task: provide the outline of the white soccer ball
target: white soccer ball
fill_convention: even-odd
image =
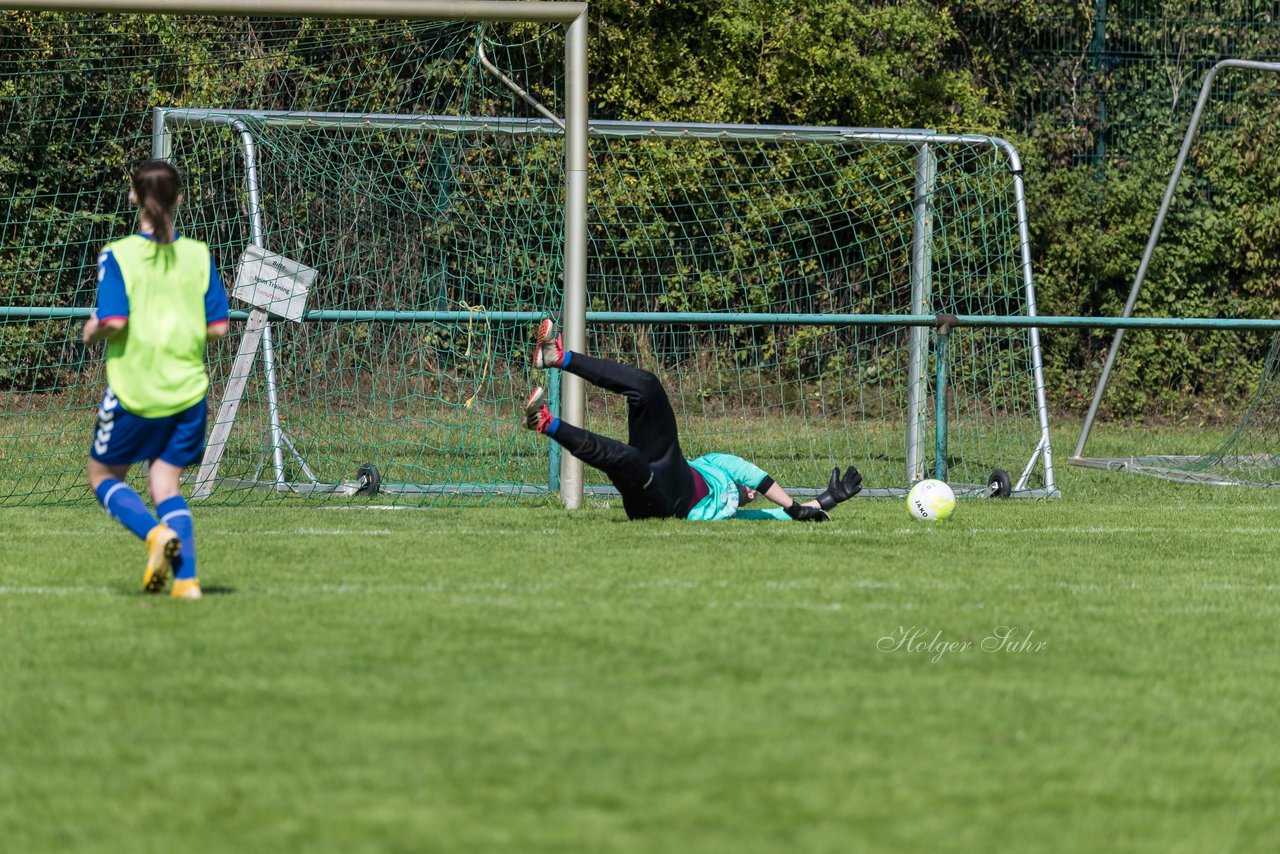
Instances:
[[[908,508],[913,518],[923,521],[940,521],[949,518],[954,512],[956,505],[955,493],[944,481],[930,479],[921,481],[913,486],[907,497]]]

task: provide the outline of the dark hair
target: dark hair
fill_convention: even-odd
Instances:
[[[181,175],[173,165],[164,160],[152,159],[141,163],[132,175],[132,186],[141,211],[156,231],[153,237],[157,244],[164,245],[172,242],[174,213],[181,190]]]

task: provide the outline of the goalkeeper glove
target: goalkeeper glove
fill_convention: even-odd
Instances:
[[[849,466],[841,478],[838,467],[834,468],[827,489],[816,498],[823,511],[829,511],[839,504],[855,496],[862,489],[862,476],[855,466]]]
[[[803,521],[823,522],[831,520],[829,516],[823,509],[813,507],[796,502],[789,506],[783,509],[792,520]]]

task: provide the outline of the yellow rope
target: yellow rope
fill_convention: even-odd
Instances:
[[[464,407],[469,409],[473,406],[475,399],[488,376],[491,366],[492,354],[488,344],[488,337],[486,333],[485,352],[485,363],[477,381],[476,389],[471,396],[464,401]],[[470,358],[471,352],[471,346],[474,324],[474,313],[480,313],[482,317],[488,313],[483,305],[472,306],[464,301],[459,301],[459,305],[469,312],[468,317],[467,340],[464,357]]]

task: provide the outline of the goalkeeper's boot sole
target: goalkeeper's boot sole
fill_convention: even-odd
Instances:
[[[538,433],[545,433],[553,420],[551,413],[546,404],[546,395],[543,387],[536,387],[528,398],[524,407],[526,427]]]
[[[181,599],[201,599],[203,594],[199,582],[197,578],[179,579],[174,580],[173,586],[171,592],[171,597]]]
[[[540,322],[537,332],[534,359],[535,367],[540,369],[549,368],[560,368],[563,362],[564,354],[561,337],[554,319],[547,317]]]
[[[163,590],[170,576],[171,560],[179,554],[181,545],[179,535],[166,524],[160,523],[147,534],[145,541],[148,554],[148,558],[143,580],[143,589],[149,593],[158,593]]]

